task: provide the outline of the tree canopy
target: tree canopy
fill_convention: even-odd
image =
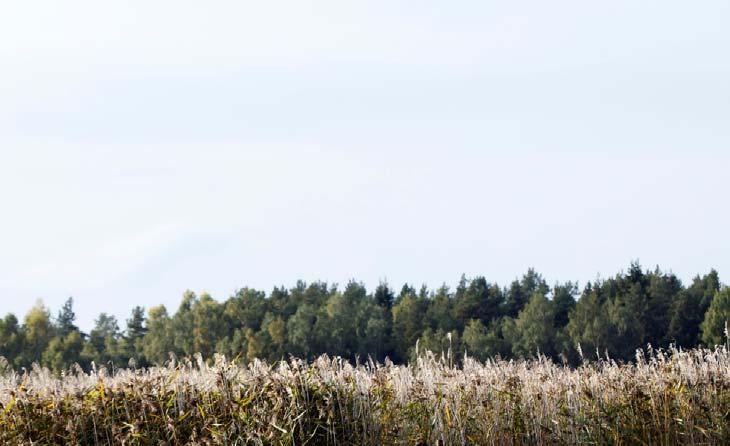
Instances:
[[[378,361],[408,362],[415,357],[417,347],[451,354],[455,362],[465,353],[483,360],[492,357],[530,357],[538,354],[573,363],[583,357],[608,356],[618,360],[631,361],[637,348],[675,345],[686,348],[701,345],[711,346],[727,342],[727,325],[730,318],[730,289],[721,285],[718,273],[713,270],[686,286],[673,274],[656,269],[648,270],[633,262],[625,272],[585,284],[581,290],[574,281],[549,285],[533,268],[504,287],[481,276],[470,278],[462,276],[453,292],[446,284],[434,290],[405,283],[397,294],[387,282],[381,282],[371,293],[360,281],[352,280],[342,288],[323,282],[297,282],[292,288],[276,287],[271,293],[244,287],[222,302],[205,293],[185,292],[175,313],[162,306],[134,307],[123,328],[113,315],[101,313],[89,333],[83,333],[76,324],[72,297],[67,300],[54,318],[40,300],[21,321],[11,313],[0,319],[0,354],[18,369],[38,363],[60,371],[76,363],[85,368],[100,365],[118,367],[162,364],[172,356],[191,356],[199,353],[206,359],[218,352],[245,362],[258,358],[275,361],[291,355],[309,359],[325,353],[353,360],[370,357]]]

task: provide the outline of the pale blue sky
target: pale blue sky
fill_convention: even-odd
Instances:
[[[532,265],[549,280],[588,280],[616,273],[637,257],[648,268],[658,263],[686,280],[715,266],[726,281],[730,271],[729,209],[730,119],[730,5],[727,1],[495,2],[377,1],[177,2],[12,2],[0,6],[0,313],[24,314],[38,297],[55,311],[72,294],[81,326],[87,330],[102,310],[124,319],[133,305],[165,304],[174,311],[184,290],[207,291],[222,300],[244,285],[270,290],[273,285],[320,279],[343,284],[353,276],[372,287],[383,277],[398,287],[404,282],[454,285],[462,272],[505,284]]]

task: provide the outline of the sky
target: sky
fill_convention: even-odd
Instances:
[[[88,331],[99,312],[114,314],[123,322],[133,306],[165,305],[173,311],[186,288],[224,300],[245,285],[270,291],[273,286],[323,280],[343,285],[356,278],[372,289],[382,279],[399,288],[402,284],[455,285],[462,273],[505,285],[533,266],[550,282],[610,277],[638,259],[647,269],[659,265],[686,281],[715,267],[726,284],[730,275],[730,194],[730,3],[726,1],[457,1],[339,1],[199,2],[187,1],[30,1],[0,4],[0,313],[23,315],[40,298],[55,314],[67,297],[73,296],[79,325]]]

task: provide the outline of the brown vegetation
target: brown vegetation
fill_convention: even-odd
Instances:
[[[714,350],[650,351],[638,354],[635,364],[618,364],[609,360],[586,363],[577,368],[562,367],[544,358],[531,361],[492,360],[482,363],[466,358],[460,368],[451,367],[448,359],[428,353],[409,366],[369,363],[356,365],[323,356],[311,363],[298,360],[269,364],[257,361],[242,366],[218,356],[212,361],[171,361],[166,367],[84,373],[80,368],[59,376],[38,367],[20,375],[8,369],[0,379],[0,442],[7,444],[366,444],[608,444],[727,444],[730,439],[730,354],[725,346]]]

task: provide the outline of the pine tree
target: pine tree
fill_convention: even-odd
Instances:
[[[386,282],[381,281],[376,289],[374,293],[374,299],[377,305],[388,309],[392,308],[394,301],[394,294]]]
[[[690,348],[695,346],[701,341],[700,326],[714,296],[719,290],[719,275],[714,269],[704,277],[696,276],[691,286],[685,289],[680,290],[670,309],[670,318],[667,339],[681,347]]]
[[[555,315],[554,326],[557,328],[565,327],[569,321],[569,317],[576,305],[575,295],[576,295],[578,291],[577,286],[571,282],[568,282],[562,285],[556,285],[553,289],[553,295],[552,299],[555,311]]]
[[[75,324],[75,314],[73,310],[73,298],[69,297],[65,302],[58,314],[56,321],[58,335],[61,337],[65,337],[70,333],[74,331],[78,331],[78,328]]]

